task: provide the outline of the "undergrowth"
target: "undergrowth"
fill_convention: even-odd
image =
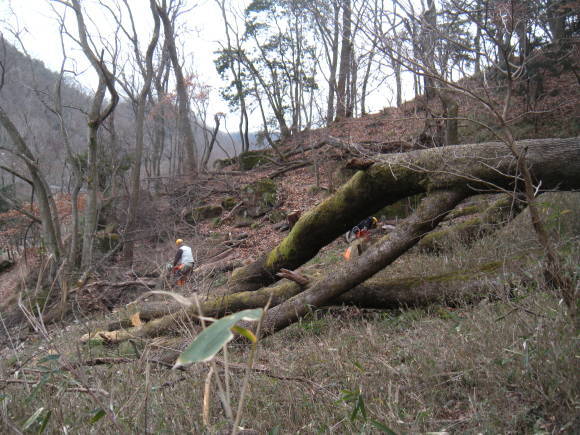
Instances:
[[[466,303],[454,308],[438,305],[423,308],[390,310],[363,310],[347,306],[311,312],[305,319],[260,342],[255,371],[251,375],[241,426],[265,433],[422,433],[429,432],[472,433],[572,433],[579,427],[578,406],[577,333],[558,294],[541,287],[541,260],[526,215],[521,215],[513,225],[468,247],[457,245],[438,255],[414,254],[402,257],[392,268],[395,275],[427,274],[469,267],[521,253],[528,255],[525,265],[502,271],[505,277],[521,277],[507,290],[493,287],[489,296],[474,306]],[[22,431],[80,433],[216,433],[230,429],[215,393],[209,400],[209,427],[202,424],[204,385],[209,366],[201,363],[186,371],[173,371],[158,363],[170,348],[179,351],[190,339],[159,339],[116,347],[99,345],[91,347],[76,344],[88,326],[83,323],[49,331],[46,340],[33,336],[20,345],[14,338],[7,358],[0,362],[0,433]],[[546,197],[546,215],[551,231],[561,233],[560,248],[576,286],[579,278],[580,250],[578,242],[580,215],[577,196],[563,195],[556,198]],[[71,361],[98,357],[131,358],[129,362],[63,370],[63,359]],[[249,345],[237,342],[229,347],[228,358],[235,365],[247,361]],[[230,390],[233,397],[240,391],[243,373],[233,365]],[[323,261],[335,262],[338,254],[326,253]]]

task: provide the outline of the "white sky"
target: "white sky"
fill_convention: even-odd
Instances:
[[[211,86],[208,122],[212,123],[213,113],[222,112],[227,114],[227,126],[230,131],[235,131],[238,120],[237,114],[229,114],[229,108],[220,95],[220,90],[225,84],[220,78],[214,67],[214,52],[220,47],[218,41],[225,40],[221,12],[213,0],[187,0],[188,6],[194,7],[179,19],[184,26],[178,42],[182,44],[183,52],[187,60],[186,64],[197,74],[201,82]],[[0,30],[9,41],[14,41],[7,29],[18,30],[22,41],[26,49],[31,56],[44,62],[49,69],[59,71],[62,58],[59,25],[51,5],[60,10],[64,10],[63,6],[49,0],[0,0]],[[81,0],[82,5],[87,13],[85,19],[90,33],[95,33],[96,27],[103,34],[109,33],[109,41],[113,40],[111,31],[116,27],[112,19],[97,0]],[[68,67],[82,74],[76,77],[82,85],[93,90],[96,85],[96,76],[77,44],[68,39],[67,44],[67,55],[72,59]],[[149,8],[149,0],[127,0],[131,6],[138,29],[144,29],[139,39],[143,45],[147,44],[153,26]],[[372,113],[392,104],[392,93],[387,88],[388,82],[367,99],[367,110]],[[255,130],[262,129],[261,118],[258,113],[250,114],[250,129]],[[67,14],[70,32],[76,36],[76,23],[71,10]],[[230,0],[229,4],[247,5],[250,0]],[[107,4],[113,6],[114,2],[110,0],[101,0]],[[407,93],[413,89],[407,84]]]
[[[201,81],[212,86],[209,115],[219,111],[228,112],[228,107],[219,94],[219,88],[224,84],[217,73],[213,61],[214,56],[213,52],[219,48],[218,40],[222,39],[223,27],[221,15],[219,9],[213,0],[188,0],[189,6],[198,5],[181,17],[181,22],[186,27],[178,43],[184,44],[184,53],[187,59],[187,65],[197,73]],[[26,49],[31,56],[44,62],[45,66],[54,71],[60,70],[62,55],[58,22],[48,0],[0,0],[1,31],[10,42],[14,41],[6,26],[18,31]],[[70,66],[78,72],[83,72],[77,78],[86,88],[95,89],[96,77],[76,43],[67,40],[67,54],[71,59]],[[142,44],[146,45],[153,27],[148,0],[128,0],[132,8],[137,29],[147,29],[138,36]],[[111,32],[114,27],[114,22],[110,17],[102,13],[103,9],[96,0],[81,0],[82,6],[89,13],[85,20],[90,29],[97,26],[101,32]],[[76,36],[76,25],[70,10],[67,14],[70,24],[70,32]],[[51,2],[57,9],[62,10],[62,5]]]

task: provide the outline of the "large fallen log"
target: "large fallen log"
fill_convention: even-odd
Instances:
[[[390,264],[418,242],[422,236],[432,230],[446,215],[450,211],[466,197],[467,193],[463,190],[446,190],[431,193],[428,197],[424,198],[414,213],[399,224],[395,231],[382,238],[367,250],[365,254],[346,264],[337,265],[323,278],[315,282],[304,291],[266,312],[262,319],[262,333],[266,335],[271,334],[291,324],[306,314],[314,307],[323,306],[372,276]]]
[[[479,299],[486,296],[485,290],[490,288],[490,284],[498,281],[501,270],[507,265],[522,262],[521,256],[487,263],[477,267],[427,276],[410,276],[393,278],[389,270],[385,269],[327,304],[330,305],[353,305],[363,308],[393,308],[425,306],[435,303],[453,304]],[[269,300],[271,308],[303,291],[304,287],[287,280],[281,280],[275,285],[253,292],[245,292],[213,298],[201,302],[201,310],[206,316],[219,317],[225,314],[242,310],[263,307]],[[132,317],[138,313],[141,321],[148,321],[184,310],[184,305],[172,300],[131,303],[123,310],[117,313],[118,319],[107,326],[108,331],[132,327]]]
[[[134,338],[142,338],[160,335],[181,325],[191,323],[192,319],[197,318],[200,309],[204,316],[219,317],[227,313],[249,308],[264,307],[270,300],[270,304],[279,304],[302,291],[301,286],[293,281],[283,280],[273,286],[252,292],[243,292],[214,298],[201,302],[199,309],[192,299],[187,307],[173,302],[153,304],[128,306],[127,311],[122,314],[122,319],[109,325],[107,329],[126,328],[132,324],[130,317],[138,313],[140,320],[152,320],[139,326],[110,331],[97,331],[84,335],[80,340],[84,342],[91,340],[115,343]]]
[[[324,277],[313,282],[305,290],[290,298],[285,295],[283,302],[267,311],[262,320],[263,334],[270,334],[292,323],[305,314],[313,307],[320,307],[344,293],[383,269],[418,242],[422,236],[434,228],[445,216],[452,209],[465,198],[467,192],[459,190],[431,193],[420,205],[414,213],[400,223],[395,231],[382,238],[361,256],[348,263],[335,265]],[[123,341],[132,338],[158,335],[184,322],[188,323],[200,312],[195,303],[186,309],[173,314],[169,314],[133,328],[108,332],[101,331],[85,335],[82,340],[86,341],[92,339],[114,342]],[[240,300],[254,299],[255,292],[245,292]],[[288,280],[288,287],[296,289],[297,283]],[[205,310],[211,311],[205,303],[201,310],[204,315],[208,315]],[[268,291],[264,288],[264,296],[269,298]],[[239,294],[230,295],[233,301]],[[214,301],[217,305],[221,306],[218,301]],[[264,300],[264,306],[268,300]]]
[[[521,260],[517,258],[512,258],[505,261],[494,261],[473,269],[453,271],[446,273],[422,277],[413,277],[391,278],[387,268],[331,301],[328,305],[352,305],[363,308],[378,308],[383,309],[426,306],[436,303],[451,305],[467,302],[473,302],[485,298],[494,287],[501,287],[500,283],[504,278],[500,272],[509,263]]]
[[[494,142],[490,143],[443,147],[392,155],[383,159],[382,163],[373,165],[367,170],[358,172],[332,196],[303,216],[280,244],[251,264],[235,270],[228,284],[230,292],[256,290],[275,281],[277,272],[282,268],[293,270],[308,261],[323,247],[367,216],[403,198],[419,193],[438,190],[469,187],[467,194],[478,194],[483,191],[504,190],[513,191],[518,180],[516,162],[504,143]],[[567,190],[580,188],[580,137],[563,139],[524,140],[517,143],[520,151],[524,150],[533,175],[541,188]]]

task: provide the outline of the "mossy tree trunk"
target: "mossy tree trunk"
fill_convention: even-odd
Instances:
[[[293,323],[306,314],[313,307],[321,307],[364,281],[386,267],[418,242],[422,236],[434,228],[445,216],[450,211],[465,198],[467,192],[459,190],[434,192],[422,201],[415,213],[403,221],[394,232],[382,238],[366,252],[364,256],[358,257],[347,265],[341,264],[335,266],[323,277],[315,281],[304,290],[289,298],[290,293],[301,290],[295,283],[281,284],[278,288],[284,301],[266,312],[262,320],[263,334],[271,334]],[[198,314],[198,309],[194,303],[188,309],[156,319],[144,325],[128,330],[119,330],[108,333],[102,332],[84,336],[85,340],[100,337],[116,343],[133,337],[142,337],[157,335],[185,322]],[[235,311],[247,306],[248,301],[256,302],[261,295],[264,306],[273,293],[264,288],[262,295],[257,292],[247,292],[228,296],[230,301],[226,304],[218,299],[205,303],[201,310],[204,315],[214,314],[226,306]],[[245,304],[241,306],[237,302]]]
[[[231,292],[256,290],[275,281],[277,272],[282,268],[294,270],[315,256],[319,250],[349,229],[359,221],[386,206],[408,196],[440,189],[468,188],[467,195],[474,195],[485,191],[501,189],[514,190],[518,164],[503,142],[486,143],[435,148],[393,155],[363,171],[358,172],[332,196],[303,216],[284,240],[270,252],[263,255],[256,261],[234,272],[228,284]],[[518,149],[526,151],[526,158],[536,182],[541,182],[541,188],[567,190],[580,188],[580,137],[564,139],[525,140],[517,142]]]
[[[464,269],[441,274],[419,277],[401,277],[393,278],[389,270],[385,269],[336,298],[330,301],[326,305],[350,305],[373,308],[393,308],[428,305],[437,302],[453,304],[485,297],[483,290],[488,289],[506,263],[514,263],[524,261],[519,256],[502,261],[490,262],[475,268]],[[274,285],[252,292],[244,292],[211,298],[201,303],[201,311],[207,316],[217,317],[240,310],[263,307],[270,300],[270,306],[274,307],[307,289],[294,282],[283,279]],[[179,303],[172,301],[135,303],[128,305],[127,309],[119,313],[119,319],[109,325],[109,330],[131,327],[131,317],[137,313],[142,321],[149,321],[186,310],[195,316],[197,308],[187,310]],[[164,333],[158,329],[155,333]],[[310,275],[311,280],[317,278]]]
[[[267,335],[275,332],[293,323],[306,314],[313,307],[319,307],[328,303],[372,276],[390,264],[418,242],[422,236],[432,230],[445,216],[452,209],[466,197],[466,192],[462,190],[447,190],[432,193],[424,199],[416,211],[409,217],[402,221],[395,231],[382,238],[363,255],[348,263],[336,265],[321,279],[312,284],[308,289],[266,312],[262,320],[263,333]]]
[[[421,251],[432,252],[439,251],[450,245],[454,241],[459,241],[465,244],[468,244],[477,238],[493,231],[500,226],[510,221],[522,211],[526,203],[518,199],[509,194],[502,194],[501,197],[488,206],[480,215],[467,219],[461,222],[443,229],[429,233],[419,242],[418,246]]]
[[[339,304],[352,305],[364,308],[391,308],[424,306],[438,302],[451,305],[468,301],[472,301],[484,298],[497,279],[498,273],[506,263],[502,261],[495,261],[476,268],[456,271],[431,276],[392,278],[388,269],[384,270],[333,300],[331,304]],[[518,259],[511,259],[507,261],[515,261]]]

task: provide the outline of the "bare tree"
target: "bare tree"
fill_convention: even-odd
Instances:
[[[337,101],[336,118],[343,118],[347,116],[347,82],[350,78],[352,63],[351,65],[352,47],[351,35],[352,21],[352,15],[351,0],[343,0],[342,9],[343,16],[342,23],[342,35],[340,57],[339,71],[337,89]]]
[[[226,8],[225,0],[215,0],[219,7],[222,15],[226,37],[226,45],[222,47],[224,54],[224,59],[227,64],[227,67],[232,75],[236,92],[235,99],[239,102],[240,118],[238,128],[242,146],[242,152],[248,152],[250,146],[248,133],[249,127],[248,112],[245,92],[243,88],[242,77],[241,78],[243,65],[240,58],[236,53],[241,52],[241,45],[240,36],[237,31],[229,21]],[[232,42],[232,35],[235,40],[235,47]],[[221,72],[225,72],[225,68],[222,67]]]
[[[183,2],[180,0],[162,0],[161,4],[157,4],[157,10],[163,24],[165,42],[164,46],[168,51],[172,64],[175,77],[178,102],[178,109],[179,127],[180,135],[187,158],[186,161],[188,171],[194,175],[197,171],[197,149],[192,127],[191,122],[189,117],[190,113],[189,94],[187,90],[188,84],[183,72],[182,66],[177,52],[176,41],[177,36],[175,28],[175,21],[183,11]]]
[[[154,0],[150,0],[149,4],[154,23],[153,32],[145,53],[144,58],[141,52],[138,34],[132,12],[127,0],[122,0],[128,15],[131,29],[127,29],[117,17],[121,15],[118,11],[114,11],[105,5],[111,13],[112,17],[117,20],[117,24],[131,44],[134,60],[130,67],[135,67],[141,73],[142,83],[138,92],[131,87],[128,82],[119,80],[119,82],[132,101],[135,114],[135,147],[133,167],[131,179],[131,192],[126,226],[128,233],[135,227],[137,210],[140,198],[141,182],[141,167],[143,158],[145,122],[145,115],[148,97],[150,93],[154,75],[153,56],[159,39],[160,21],[156,5]],[[128,264],[132,264],[134,241],[129,233],[124,246],[124,259]]]
[[[79,0],[74,0],[70,2],[63,0],[53,0],[73,10],[76,18],[77,30],[76,38],[65,29],[68,35],[79,44],[84,54],[99,77],[99,83],[88,114],[88,171],[87,175],[88,193],[85,214],[81,263],[81,269],[87,269],[92,260],[92,252],[94,233],[96,228],[98,211],[99,207],[97,194],[99,189],[98,180],[98,132],[100,127],[113,111],[119,101],[119,97],[115,87],[115,78],[111,71],[104,61],[104,49],[99,56],[94,51],[85,22],[82,8]],[[102,108],[107,90],[111,98],[107,105]]]

